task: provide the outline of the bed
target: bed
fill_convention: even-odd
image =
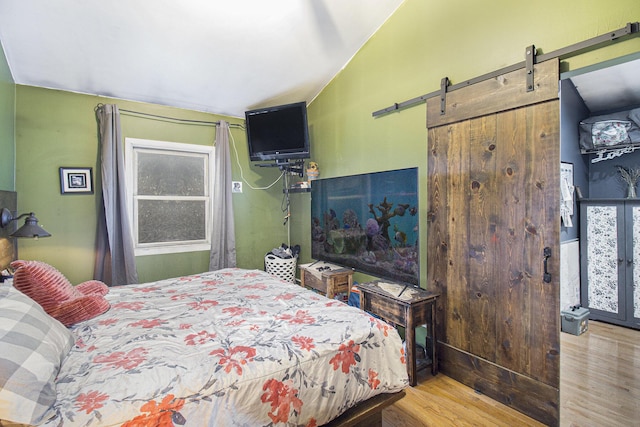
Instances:
[[[408,382],[401,339],[394,328],[362,311],[269,275],[262,271],[233,268],[139,285],[112,287],[104,297],[111,305],[108,311],[96,317],[62,329],[70,332],[69,337],[55,325],[52,383],[47,392],[56,394],[50,407],[45,398],[29,407],[42,412],[34,424],[49,426],[153,426],[157,425],[274,426],[318,426],[333,421],[334,425],[356,425],[364,419],[379,419],[380,408],[401,396]],[[0,303],[22,295],[6,283],[0,285]],[[5,329],[18,322],[16,315],[9,321],[0,319]],[[0,396],[0,418],[4,418],[5,409]],[[56,368],[56,350],[59,357],[59,372]],[[54,319],[40,321],[53,324]]]

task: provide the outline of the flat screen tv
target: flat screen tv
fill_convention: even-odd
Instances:
[[[417,168],[405,169],[313,180],[311,186],[311,208],[312,258],[348,267],[367,274],[399,283],[419,286],[418,179]]]
[[[306,101],[296,103],[263,108],[245,112],[246,126],[250,161],[265,161],[274,160],[279,161],[291,159],[302,159],[310,157],[310,152],[307,119]]]

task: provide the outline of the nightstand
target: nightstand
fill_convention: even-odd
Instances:
[[[397,284],[376,281],[376,282],[357,284],[356,286],[360,291],[360,308],[368,312],[405,328],[406,357],[407,369],[410,385],[415,386],[417,382],[416,367],[415,327],[426,324],[428,332],[426,347],[427,353],[431,359],[431,369],[432,375],[436,375],[438,371],[436,346],[436,334],[435,319],[436,301],[440,294],[419,288]]]
[[[332,300],[337,293],[344,293],[348,298],[353,282],[353,270],[324,262],[314,263],[299,265],[301,281],[301,286],[311,288],[321,292]]]

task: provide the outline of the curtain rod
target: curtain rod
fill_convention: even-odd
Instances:
[[[158,119],[172,121],[182,123],[198,125],[211,125],[216,126],[220,124],[220,121],[207,121],[186,119],[176,118],[159,115],[152,114],[123,109],[119,109],[119,112],[131,115],[142,116],[147,117],[153,119]],[[233,123],[229,123],[229,127],[244,129],[244,125],[240,124]]]

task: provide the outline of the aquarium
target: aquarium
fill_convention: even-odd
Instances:
[[[417,168],[395,170],[314,180],[311,186],[311,208],[312,258],[348,267],[367,274],[405,284],[419,285],[418,180]]]

